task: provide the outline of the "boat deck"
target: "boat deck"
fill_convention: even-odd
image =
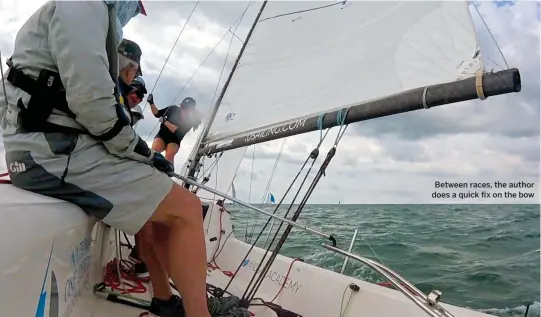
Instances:
[[[138,316],[147,311],[145,309],[133,307],[122,303],[113,302],[106,299],[107,294],[103,293],[93,293],[91,287],[87,287],[83,292],[77,301],[76,305],[77,309],[91,309],[94,311],[89,316],[102,316],[129,317]],[[207,275],[207,283],[223,289],[229,281],[230,277],[216,269],[209,269]],[[277,317],[276,313],[268,307],[256,305],[249,308],[252,316],[271,317]],[[133,297],[150,301],[151,297],[151,287],[150,283],[143,283],[146,288],[146,293],[130,294]],[[241,294],[244,290],[233,284],[227,290],[234,294]],[[172,288],[172,293],[179,295],[177,291]],[[126,283],[130,283],[130,281],[122,280]],[[75,316],[80,315],[73,311]],[[123,254],[129,254],[127,252]]]

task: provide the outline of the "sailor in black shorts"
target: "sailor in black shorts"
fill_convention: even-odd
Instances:
[[[192,129],[195,131],[201,122],[200,114],[195,110],[196,101],[190,97],[185,98],[179,106],[174,105],[158,110],[154,104],[152,95],[151,93],[147,99],[151,107],[151,110],[154,116],[160,119],[161,122],[159,130],[153,141],[152,149],[160,153],[164,151],[166,152],[165,156],[169,161],[173,163],[174,157],[178,151],[181,142],[186,134]]]

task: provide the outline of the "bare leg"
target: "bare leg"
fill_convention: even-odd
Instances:
[[[156,256],[159,260],[163,269],[169,273],[169,257],[168,253],[170,236],[171,228],[163,224],[154,222],[153,225],[153,251]]]
[[[167,300],[173,295],[169,283],[169,277],[165,268],[161,264],[157,255],[154,251],[152,243],[154,240],[154,236],[153,223],[147,222],[141,230],[136,236],[136,243],[139,249],[141,258],[147,266],[148,271],[153,290],[154,296],[155,297],[162,300]]]
[[[161,138],[157,137],[153,140],[152,146],[152,150],[153,150],[159,153],[163,152],[166,148],[164,141]]]
[[[177,154],[180,146],[174,143],[168,143],[166,147],[166,151],[165,158],[170,162],[173,164],[174,164],[174,158],[176,154]]]
[[[192,193],[175,183],[172,189],[153,214],[150,220],[156,222],[167,225],[170,229],[168,236],[167,247],[167,268],[170,275],[178,289],[183,301],[187,317],[210,317],[207,304],[206,287],[206,247],[204,239],[203,222],[201,215],[201,204],[198,198]],[[161,243],[156,237],[152,237],[154,245]]]

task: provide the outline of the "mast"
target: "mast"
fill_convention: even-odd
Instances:
[[[208,122],[201,134],[194,148],[201,147],[204,140],[208,134],[211,126],[217,113],[219,107],[222,101],[228,87],[231,81],[233,75],[237,67],[254,30],[257,23],[258,22],[267,3],[267,0],[265,0],[260,8],[259,12],[255,18],[253,23],[241,48],[230,73],[212,110],[208,120]],[[193,178],[197,170],[198,165],[201,157],[199,154],[200,151],[196,151],[195,155],[188,168],[188,178]],[[187,190],[191,186],[185,182],[184,186]]]
[[[521,82],[519,70],[515,68],[498,72],[485,74],[479,73],[473,77],[446,83],[421,87],[368,102],[363,102],[348,106],[349,110],[343,124],[348,124],[421,109],[428,109],[434,107],[478,98],[482,100],[492,96],[514,92],[519,92],[521,88]],[[245,133],[231,140],[218,142],[210,146],[199,148],[198,155],[208,155],[247,146],[332,127],[339,125],[338,118],[344,114],[341,109],[324,114],[319,126],[320,115],[283,122],[267,128],[252,129],[251,134]]]

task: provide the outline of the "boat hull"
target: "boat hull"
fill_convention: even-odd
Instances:
[[[4,238],[0,240],[1,255],[0,260],[0,316],[73,317],[89,317],[94,315],[135,316],[142,310],[103,300],[92,293],[92,286],[101,281],[104,264],[115,256],[115,241],[113,231],[89,217],[79,208],[69,203],[25,191],[10,185],[0,185],[0,210],[5,214],[1,227]],[[324,269],[283,256],[278,255],[255,297],[270,301],[276,296],[275,303],[302,316],[321,317],[340,315],[346,317],[371,316],[422,316],[426,314],[400,292]],[[224,208],[212,203],[207,210],[204,223],[207,246],[207,260],[210,262],[207,283],[224,288],[230,279],[229,272],[234,272],[251,246],[235,238],[229,212]],[[242,265],[228,291],[241,297],[265,251],[255,247]],[[450,305],[442,305],[456,316],[469,317],[491,316],[480,312]],[[276,316],[272,310],[263,306],[253,306],[249,309],[258,316]],[[359,287],[357,292],[348,287],[352,283]]]

